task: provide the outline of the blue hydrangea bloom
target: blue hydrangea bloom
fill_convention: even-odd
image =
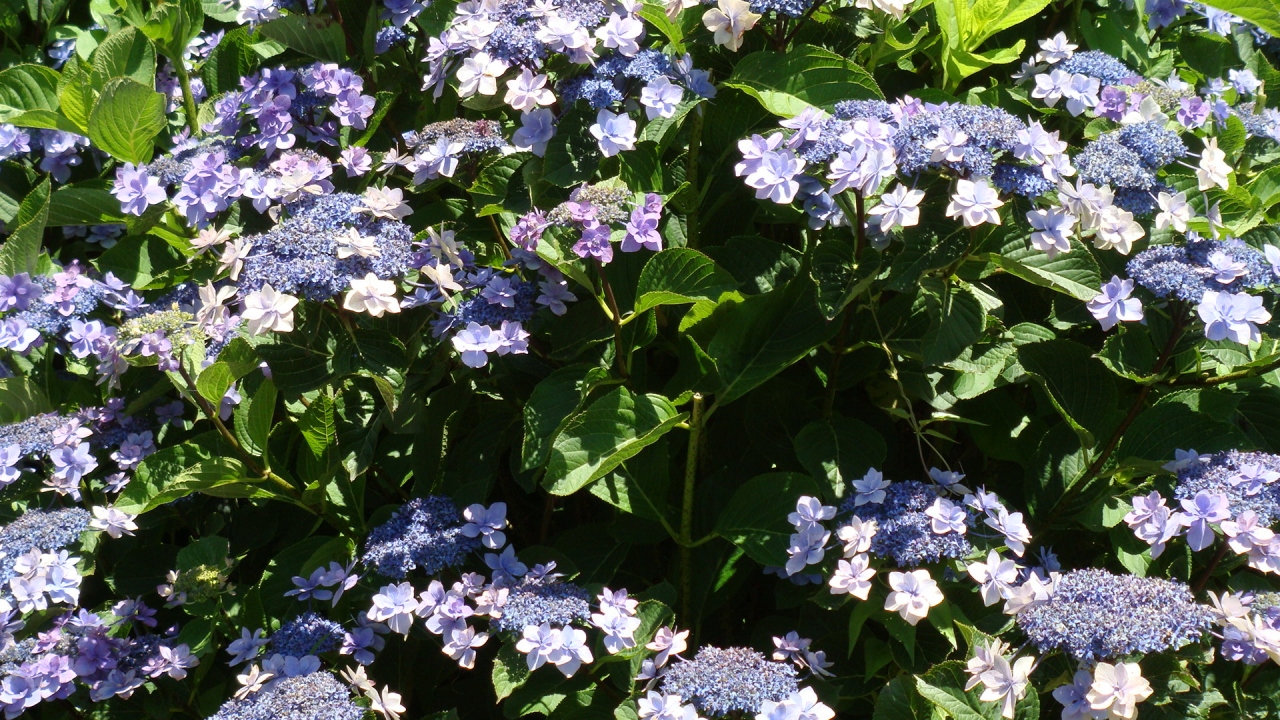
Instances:
[[[862,118],[874,118],[882,122],[890,122],[894,117],[891,104],[881,100],[844,100],[836,103],[834,107],[834,116],[841,120],[852,120]]]
[[[1173,650],[1201,639],[1213,622],[1212,610],[1196,603],[1190,589],[1183,583],[1162,579],[1113,574],[1100,568],[1070,571],[1060,576],[1052,596],[1047,602],[1029,608],[1017,615],[1016,622],[1026,636],[1042,653],[1059,648],[1081,663],[1120,658],[1132,654]]]
[[[319,671],[307,675],[281,679],[245,699],[232,699],[226,702],[210,720],[361,720],[365,715],[365,710],[353,703],[348,687],[329,672]]]
[[[356,212],[364,201],[360,196],[348,193],[337,193],[330,195],[308,195],[286,206],[288,216],[269,232],[249,238],[253,245],[252,253],[245,260],[240,280],[242,293],[252,292],[269,283],[278,292],[301,295],[312,300],[327,300],[345,291],[352,277],[360,278],[371,272],[383,279],[398,277],[411,267],[413,232],[403,222]],[[351,256],[342,260],[337,257],[338,237],[353,227],[363,235],[374,238],[379,255],[371,257]]]
[[[905,118],[895,138],[899,169],[905,175],[913,175],[932,169],[946,167],[965,177],[992,177],[997,156],[1013,151],[1020,131],[1028,130],[1026,124],[1003,109],[976,105],[949,104]],[[968,137],[963,156],[959,162],[932,162],[932,151],[924,145],[936,137],[944,127],[964,132]]]
[[[558,93],[562,102],[571,105],[580,99],[585,100],[594,109],[606,108],[622,101],[626,95],[627,80],[635,80],[639,84],[647,83],[659,77],[675,78],[679,76],[668,57],[659,51],[646,48],[630,58],[616,53],[599,60],[591,72],[569,78],[559,84]]]
[[[506,144],[500,123],[490,120],[468,120],[460,118],[425,125],[421,130],[404,133],[403,138],[410,149],[422,149],[435,144],[441,139],[463,144],[462,154],[480,153],[500,148]]]
[[[53,447],[52,433],[66,423],[66,419],[57,413],[46,413],[31,417],[16,423],[0,426],[0,447],[18,444],[22,455],[47,454]]]
[[[238,159],[242,153],[240,149],[222,139],[205,139],[198,143],[190,142],[175,148],[171,154],[161,156],[143,166],[148,174],[157,178],[162,186],[170,187],[179,184],[182,180],[193,168],[196,157],[208,153],[222,152],[228,162]]]
[[[9,580],[14,576],[13,565],[17,557],[33,549],[38,549],[43,552],[55,552],[75,543],[88,525],[90,518],[89,512],[81,508],[71,508],[48,511],[32,508],[0,531],[0,547],[4,548],[5,554],[0,559],[0,587],[7,589]]]
[[[750,5],[752,12],[762,14],[771,11],[789,17],[799,17],[807,12],[814,5],[814,0],[751,0]]]
[[[951,532],[941,535],[932,532],[931,522],[925,511],[939,496],[936,485],[916,481],[892,482],[885,491],[883,503],[854,506],[852,497],[846,501],[843,509],[863,520],[876,520],[879,529],[872,541],[871,552],[877,556],[890,557],[899,567],[914,567],[944,558],[963,558],[975,550],[966,536]]]
[[[1235,293],[1266,285],[1271,282],[1272,274],[1264,254],[1237,240],[1191,239],[1185,246],[1165,245],[1154,246],[1137,254],[1127,265],[1127,273],[1139,285],[1161,298],[1175,298],[1194,303],[1200,302],[1205,292],[1211,290]],[[1229,283],[1220,283],[1212,275],[1208,258],[1214,252],[1222,252],[1232,261],[1243,265],[1246,273]]]
[[[1129,188],[1151,192],[1159,184],[1154,172],[1144,164],[1140,155],[1120,142],[1117,132],[1103,134],[1088,145],[1073,159],[1081,180],[1097,185],[1109,185],[1115,188]]]
[[[797,691],[796,669],[790,664],[770,661],[762,654],[750,648],[740,647],[719,648],[712,646],[703,646],[692,661],[677,660],[670,665],[662,679],[661,691],[667,694],[677,694],[686,701],[691,702],[702,713],[710,717],[724,717],[735,713],[749,716],[758,713],[765,701],[780,702]]]
[[[1029,198],[1035,198],[1054,189],[1053,183],[1046,179],[1040,168],[1002,163],[995,166],[992,178],[994,185],[1003,192],[1016,194]]]
[[[504,321],[526,323],[532,318],[537,307],[535,301],[538,293],[536,283],[519,281],[519,285],[514,300],[514,307],[508,308],[496,303],[492,303],[486,298],[480,295],[476,295],[461,302],[454,315],[457,324],[464,326],[471,322],[497,327]]]
[[[1156,208],[1155,195],[1169,188],[1157,179],[1157,171],[1187,154],[1187,148],[1177,133],[1165,129],[1160,123],[1148,122],[1131,125],[1116,131],[1103,134],[1089,144],[1073,159],[1081,179],[1096,185],[1109,185],[1116,190],[1115,201],[1116,205],[1137,215],[1146,215]]]
[[[1280,456],[1259,452],[1246,452],[1231,450],[1212,455],[1207,463],[1196,463],[1179,471],[1174,496],[1179,499],[1190,499],[1201,491],[1225,495],[1228,500],[1231,513],[1234,517],[1247,510],[1252,510],[1259,516],[1259,525],[1270,526],[1280,519],[1280,483],[1263,484],[1258,493],[1252,496],[1244,494],[1248,484],[1232,485],[1232,479],[1238,477],[1242,468],[1252,464],[1264,470],[1280,472]]]
[[[1114,85],[1142,77],[1120,60],[1102,51],[1091,50],[1076,53],[1055,65],[1053,69],[1059,69],[1070,74],[1081,74],[1099,79],[1103,85]]]
[[[1179,134],[1165,128],[1161,122],[1145,122],[1125,126],[1116,132],[1117,139],[1121,144],[1137,153],[1143,164],[1152,169],[1161,168],[1186,155],[1188,151]]]
[[[437,496],[411,499],[385,523],[373,529],[368,535],[363,561],[382,575],[398,579],[403,578],[412,570],[421,568],[426,575],[435,575],[445,568],[460,565],[468,553],[480,547],[479,538],[469,538],[462,534],[463,521],[455,505],[449,498]]]
[[[301,657],[308,655],[316,655],[335,650],[341,645],[344,635],[344,631],[341,625],[314,612],[306,612],[284,623],[271,638],[272,650],[286,656]]]
[[[57,286],[53,278],[43,275],[38,275],[30,279],[44,289],[46,294],[32,298],[28,309],[16,312],[9,316],[21,320],[47,337],[63,335],[70,326],[71,320],[82,320],[90,313],[98,308],[106,292],[105,288],[96,282],[84,287],[78,287],[70,300],[71,306],[65,313],[54,305],[46,301],[47,294],[54,292]]]
[[[519,584],[511,588],[501,616],[493,621],[493,627],[498,630],[520,632],[527,626],[538,626],[544,623],[560,626],[570,625],[576,621],[588,621],[591,613],[589,593],[578,585],[544,578],[532,579],[524,578]]]

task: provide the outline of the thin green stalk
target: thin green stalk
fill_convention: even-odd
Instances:
[[[222,421],[217,410],[199,393],[193,380],[185,367],[179,366],[178,371],[188,386],[188,390],[196,403],[214,425],[218,432],[240,457],[246,468],[252,473],[263,479],[270,481],[297,505],[312,512],[315,510],[301,501],[301,494],[295,486],[273,472],[260,466],[250,453],[243,447],[235,436]]]
[[[686,180],[691,188],[698,188],[698,169],[701,140],[704,120],[702,108],[694,108],[690,128],[689,146],[687,153],[687,161]],[[686,216],[686,242],[688,247],[695,249],[698,245],[700,224],[699,209],[702,203],[698,202],[693,205]]]
[[[629,373],[627,359],[627,355],[624,351],[624,344],[621,333],[622,324],[620,318],[620,313],[615,294],[608,280],[603,263],[596,259],[596,264],[602,287],[610,312],[610,317],[613,327],[615,350],[615,354],[619,372],[624,379],[629,379]]]
[[[181,57],[176,62],[172,63],[180,81],[187,123],[193,137],[200,134],[198,118],[198,112],[191,86],[189,74]]]
[[[1176,386],[1192,385],[1199,386],[1212,386],[1251,378],[1263,375],[1280,368],[1280,358],[1264,365],[1208,378],[1192,378],[1175,380],[1172,384]]]
[[[680,533],[681,594],[682,616],[687,626],[692,623],[691,617],[693,525],[693,518],[698,459],[705,416],[703,412],[703,396],[695,393],[689,423],[689,437],[684,479]],[[710,539],[709,535],[700,542]]]

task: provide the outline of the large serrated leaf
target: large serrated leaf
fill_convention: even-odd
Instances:
[[[163,95],[129,78],[117,78],[107,83],[89,118],[89,136],[96,146],[119,160],[140,164],[151,158],[155,138],[166,126],[165,108],[166,101]]]
[[[144,85],[154,84],[157,65],[157,55],[154,45],[146,36],[135,28],[129,27],[111,34],[100,44],[93,54],[90,81],[94,87],[103,89],[111,79],[125,76]]]
[[[86,225],[124,223],[126,219],[120,210],[120,202],[110,193],[111,183],[105,180],[91,180],[61,187],[53,193],[50,199],[49,214],[47,224],[52,227],[71,225]]]
[[[1083,446],[1092,447],[1098,439],[1107,437],[1119,422],[1118,393],[1113,376],[1101,364],[1087,347],[1068,340],[1054,340],[1022,346],[1017,351],[1019,360],[1026,372],[1038,379],[1046,391],[1054,407],[1079,435]]]
[[[275,408],[278,393],[273,382],[268,380],[261,384],[250,400],[242,402],[236,409],[235,424],[235,431],[237,438],[248,451],[257,456],[263,456],[268,446],[268,440],[272,427]]]
[[[557,370],[539,382],[523,406],[523,420],[524,430],[522,450],[522,469],[531,470],[545,463],[551,451],[551,444],[573,414],[580,409],[588,394],[598,383],[608,377],[608,372],[599,366],[585,365],[574,365]]]
[[[346,38],[341,25],[327,15],[288,15],[263,24],[259,29],[260,35],[277,41],[291,49],[325,62],[343,62],[346,58]]]
[[[1081,300],[1087,301],[1098,294],[1102,281],[1098,265],[1090,252],[1077,241],[1073,241],[1071,250],[1057,255],[1052,259],[1044,252],[1028,246],[1024,238],[1019,236],[1011,239],[996,253],[990,254],[989,259],[1004,271],[1037,285],[1053,289]]]
[[[642,270],[637,284],[635,312],[639,313],[658,305],[691,303],[701,299],[715,301],[722,293],[736,288],[738,284],[731,274],[717,266],[710,258],[695,250],[684,248],[671,248],[662,251],[651,257]]]
[[[755,98],[772,114],[791,118],[809,107],[831,108],[838,101],[853,99],[881,99],[883,95],[874,79],[866,70],[844,57],[823,48],[799,43],[787,52],[760,51],[748,55],[738,62],[731,77],[722,84],[744,91]]]
[[[752,477],[735,490],[728,504],[716,519],[716,533],[740,547],[751,557],[764,564],[779,566],[785,562],[787,539],[794,530],[783,515],[775,511],[777,507],[791,507],[800,496],[817,494],[817,486],[811,478],[795,473],[779,472]]]
[[[925,362],[930,365],[941,365],[956,359],[967,348],[972,345],[981,337],[986,315],[982,306],[973,293],[966,289],[948,284],[942,286],[941,292],[933,294],[926,290],[926,297],[930,299],[931,324],[924,336],[922,345]]]
[[[16,227],[0,247],[0,274],[11,275],[25,272],[35,274],[40,254],[44,232],[49,215],[50,179],[47,178],[30,192],[20,205],[15,221]]]
[[[859,479],[870,469],[881,466],[886,457],[886,445],[881,435],[864,422],[853,418],[835,417],[828,420],[817,420],[808,424],[795,436],[793,443],[797,458],[815,480],[830,489],[829,497],[841,498],[852,481]]]
[[[0,71],[0,103],[6,111],[13,113],[35,110],[57,111],[59,107],[58,94],[59,74],[43,65],[20,64]]]
[[[716,362],[722,384],[716,395],[716,404],[723,405],[733,401],[793,364],[835,333],[837,324],[827,320],[817,306],[815,288],[807,278],[797,278],[780,290],[749,298],[728,310],[716,334],[708,345],[707,352]]]
[[[603,476],[669,431],[686,417],[664,398],[654,394],[634,395],[625,388],[619,387],[590,405],[585,411],[574,417],[556,438],[552,446],[543,485],[553,495],[568,495],[574,493]]]

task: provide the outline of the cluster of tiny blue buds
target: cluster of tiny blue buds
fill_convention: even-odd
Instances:
[[[245,260],[241,276],[241,293],[247,293],[269,284],[280,293],[299,294],[311,300],[323,301],[341,293],[349,286],[351,278],[360,278],[371,272],[383,279],[399,277],[411,266],[413,233],[402,221],[385,218],[375,218],[355,210],[363,204],[363,197],[349,193],[335,193],[330,195],[307,195],[285,207],[289,215],[269,232],[249,238],[253,245],[252,252]],[[351,228],[373,239],[379,253],[368,258],[355,255],[342,259],[337,258],[338,238]]]
[[[47,511],[36,508],[29,509],[21,516],[0,530],[0,548],[4,548],[4,556],[0,558],[0,585],[7,588],[9,580],[14,576],[13,566],[16,559],[23,554],[35,549],[45,553],[55,552],[65,548],[78,541],[82,532],[87,528],[90,518],[89,512],[81,508],[72,507],[58,510]]]
[[[1073,53],[1071,57],[1058,62],[1054,67],[1071,75],[1080,74],[1095,78],[1105,85],[1127,84],[1142,78],[1120,60],[1102,51],[1090,50]]]
[[[325,653],[337,649],[344,637],[344,631],[341,625],[314,612],[306,612],[282,624],[280,628],[271,638],[272,650],[285,656],[300,657]]]
[[[1184,584],[1170,580],[1113,574],[1104,570],[1092,568],[1068,572],[1059,576],[1049,601],[1030,607],[1016,616],[1017,625],[1041,653],[1059,648],[1081,663],[1120,658],[1136,653],[1148,653],[1177,649],[1202,638],[1213,621],[1212,610],[1196,603],[1190,589]]]
[[[1230,512],[1237,518],[1242,512],[1250,510],[1257,514],[1259,526],[1270,526],[1280,519],[1280,483],[1264,483],[1258,488],[1252,488],[1249,483],[1238,482],[1246,466],[1263,471],[1280,472],[1280,456],[1259,452],[1248,452],[1230,450],[1210,455],[1207,462],[1195,462],[1178,472],[1178,482],[1173,495],[1178,499],[1192,499],[1201,491],[1224,495],[1228,500]],[[1246,491],[1256,489],[1256,494],[1249,495]]]
[[[891,558],[899,567],[915,567],[944,558],[963,558],[975,550],[966,536],[953,532],[939,535],[933,532],[930,518],[924,513],[939,496],[937,486],[919,481],[892,482],[886,490],[883,502],[854,506],[852,497],[845,501],[843,511],[857,516],[864,521],[875,520],[878,525],[878,531],[872,540],[871,551],[874,555]],[[973,525],[971,515],[967,523]]]
[[[426,575],[435,575],[445,568],[459,565],[468,553],[480,547],[480,540],[462,534],[463,521],[453,501],[446,497],[431,496],[424,498],[414,498],[401,507],[387,522],[373,529],[367,538],[363,562],[385,577],[404,578],[410,571],[421,568]]]
[[[591,612],[589,594],[581,586],[544,577],[535,579],[525,578],[510,590],[501,616],[493,621],[492,625],[496,630],[520,632],[527,626],[539,626],[545,623],[558,626],[568,626],[576,621],[584,622],[590,619]]]
[[[762,654],[750,648],[740,647],[718,648],[711,645],[700,648],[693,660],[680,660],[670,665],[663,676],[661,688],[664,693],[678,695],[709,717],[724,717],[739,713],[750,716],[758,713],[765,701],[780,702],[797,691],[796,668],[790,664],[770,661]]]
[[[330,672],[318,671],[306,675],[279,679],[268,686],[244,699],[232,699],[226,702],[210,720],[361,720],[365,715],[365,710],[354,703],[346,686]]]

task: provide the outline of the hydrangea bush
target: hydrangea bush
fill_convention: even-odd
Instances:
[[[1280,718],[1280,108],[1280,7],[1250,0],[316,0],[43,0],[0,6],[0,703],[5,718],[284,720],[519,718],[649,720]]]

